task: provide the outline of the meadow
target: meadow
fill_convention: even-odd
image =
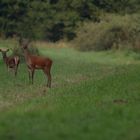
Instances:
[[[80,52],[68,47],[58,47],[64,44],[48,47],[48,44],[43,44],[41,48],[37,45],[41,55],[48,56],[53,59],[52,74],[52,88],[50,89],[46,87],[46,78],[41,70],[35,72],[34,84],[29,84],[28,73],[26,66],[24,62],[20,63],[18,74],[16,79],[12,73],[8,73],[6,67],[3,62],[1,55],[0,56],[0,139],[3,140],[140,140],[140,82],[140,58],[139,54],[127,51],[117,51],[95,52]],[[1,41],[0,47],[9,47],[12,45],[8,42]]]

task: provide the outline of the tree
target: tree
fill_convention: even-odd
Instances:
[[[86,21],[99,22],[100,20],[100,11],[120,13],[132,13],[138,11],[140,7],[140,3],[139,0],[38,0],[40,1],[34,0],[1,0],[0,3],[0,34],[2,34],[6,37],[12,37],[14,33],[15,34],[21,34],[21,35],[29,38],[40,39],[44,39],[52,41],[57,41],[57,40],[65,38],[72,39],[75,37],[75,30],[79,24],[80,23]]]
[[[138,0],[92,0],[95,5],[101,9],[102,9],[108,12],[122,13],[126,14],[124,13],[132,13],[137,12],[140,8],[140,1]]]

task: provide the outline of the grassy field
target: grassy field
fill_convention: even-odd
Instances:
[[[34,85],[29,84],[28,78],[28,74],[26,66],[24,63],[20,64],[18,75],[16,78],[10,73],[7,72],[2,60],[0,56],[0,140],[139,140],[140,138],[140,62],[138,54],[127,52],[98,52],[82,53],[66,47],[63,48],[59,47],[51,48],[39,47],[40,51],[42,55],[51,57],[53,60],[52,75],[53,77],[51,89],[46,88],[46,78],[41,71],[36,71]],[[1,42],[0,47],[11,47]]]

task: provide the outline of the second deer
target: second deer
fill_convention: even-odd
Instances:
[[[20,62],[19,56],[9,56],[8,58],[7,53],[9,50],[10,49],[0,49],[0,51],[2,54],[4,63],[6,64],[8,71],[10,70],[8,69],[13,69],[14,71],[15,77],[17,74],[18,66]]]
[[[52,63],[53,63],[51,59],[47,57],[39,56],[31,54],[28,49],[29,43],[29,41],[25,41],[25,43],[21,38],[19,41],[20,46],[23,48],[24,54],[25,59],[29,74],[29,81],[30,79],[33,85],[34,73],[36,69],[40,69],[43,70],[44,73],[47,77],[48,78],[47,87],[51,88],[51,71]]]

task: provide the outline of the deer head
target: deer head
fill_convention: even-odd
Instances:
[[[19,46],[24,49],[27,49],[29,45],[30,41],[31,40],[20,37],[18,41],[19,41]]]
[[[9,50],[10,49],[0,49],[0,51],[5,59],[6,56],[7,58],[7,55],[6,55]]]
[[[17,71],[18,67],[20,61],[18,56],[10,56],[8,57],[6,53],[10,50],[8,49],[0,49],[0,51],[2,54],[4,63],[6,64],[8,70],[9,72],[9,68],[13,68],[14,69],[15,77],[17,75]]]

